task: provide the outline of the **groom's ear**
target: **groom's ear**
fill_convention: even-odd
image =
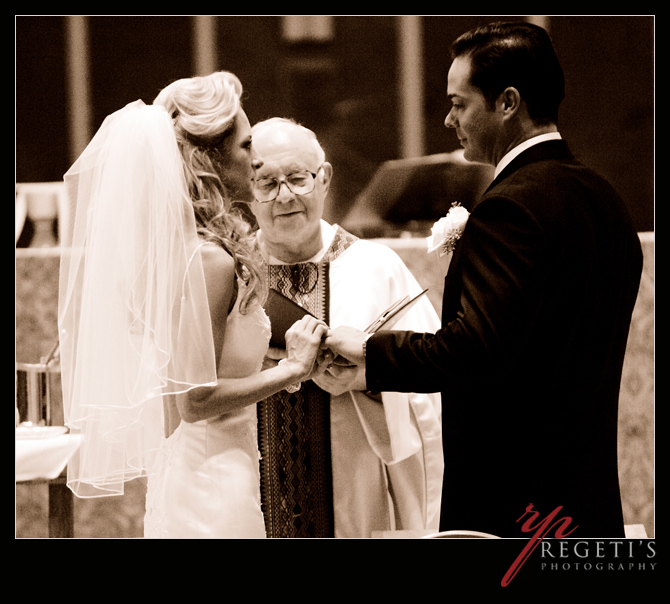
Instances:
[[[516,115],[521,107],[522,101],[519,91],[514,87],[507,87],[499,96],[497,102],[498,107],[503,114],[503,116],[508,118]]]

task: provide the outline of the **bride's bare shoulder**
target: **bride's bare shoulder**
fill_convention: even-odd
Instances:
[[[207,243],[201,247],[202,265],[210,308],[215,316],[225,318],[235,300],[236,290],[235,263],[230,254],[220,246],[212,243]]]
[[[231,255],[224,249],[215,243],[207,242],[201,246],[201,255],[204,272],[206,277],[209,275],[216,275],[218,278],[227,277],[233,278],[235,271],[235,264]]]

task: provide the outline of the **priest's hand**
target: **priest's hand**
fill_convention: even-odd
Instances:
[[[321,375],[313,378],[314,383],[322,389],[334,396],[353,390],[365,390],[365,372],[364,367],[353,365],[339,365],[336,363],[330,365]]]

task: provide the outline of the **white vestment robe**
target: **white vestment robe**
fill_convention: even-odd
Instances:
[[[440,393],[428,394],[383,392],[381,403],[359,390],[331,397],[330,414],[335,537],[370,537],[374,531],[403,530],[438,530],[442,489],[443,463]],[[386,245],[368,240],[357,240],[329,264],[330,327],[348,325],[363,330],[392,303],[405,296],[418,294],[422,288],[398,255]],[[430,301],[425,296],[398,321],[394,328],[422,332],[435,332],[441,323]],[[307,261],[318,262],[333,241],[335,228],[322,220],[323,247],[321,252]],[[267,257],[269,263],[282,264],[276,258]]]

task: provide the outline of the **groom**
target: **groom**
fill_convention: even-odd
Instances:
[[[332,330],[325,343],[332,351],[366,367],[367,389],[378,391],[441,391],[443,404],[444,475],[440,530],[477,530],[503,537],[523,537],[520,519],[531,504],[542,519],[560,507],[560,515],[572,518],[570,537],[623,538],[624,532],[617,471],[617,406],[623,359],[642,266],[641,246],[623,202],[606,181],[576,161],[557,131],[557,113],[564,94],[563,73],[546,31],[527,23],[491,24],[464,34],[454,44],[447,92],[453,104],[444,124],[455,129],[469,161],[490,163],[496,168],[494,181],[471,213],[445,279],[441,329],[435,335],[402,331],[377,333],[371,337],[348,327]]]

